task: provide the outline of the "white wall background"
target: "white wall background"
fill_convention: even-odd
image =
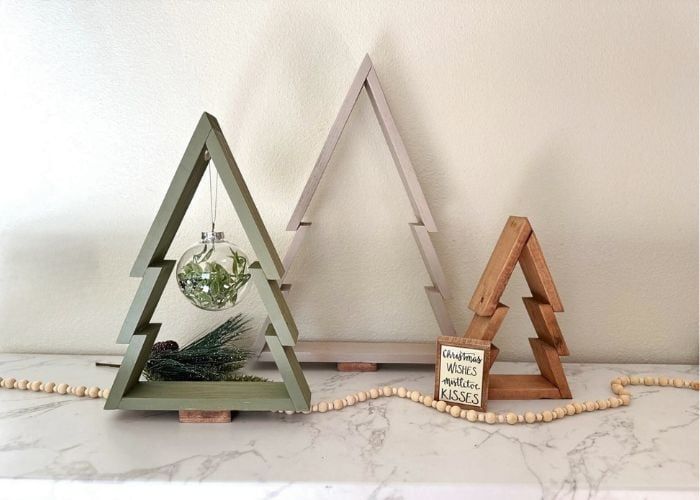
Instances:
[[[528,215],[542,243],[567,311],[559,316],[574,361],[698,362],[698,3],[692,0],[643,2],[292,2],[0,2],[0,169],[0,351],[120,353],[115,338],[139,281],[127,275],[202,110],[217,115],[280,254],[292,239],[284,228],[364,52],[370,53],[440,230],[433,238],[455,296],[447,305],[459,332],[471,318],[466,306],[508,214]],[[414,218],[366,96],[361,99],[307,216],[316,223],[293,272],[295,288],[290,301],[304,339],[430,340],[439,333],[422,289],[429,282],[407,224]],[[173,279],[155,316],[164,323],[162,338],[186,339],[227,317],[199,311],[180,298]],[[504,359],[530,359],[526,338],[533,334],[519,298],[528,292],[518,270],[503,300],[512,309],[497,340]],[[208,225],[208,192],[203,184],[169,255],[175,259]],[[250,253],[250,247],[226,199],[220,210],[220,228]],[[264,313],[253,291],[240,307],[260,322]]]

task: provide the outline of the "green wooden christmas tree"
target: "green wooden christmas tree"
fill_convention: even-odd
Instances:
[[[298,337],[297,327],[280,289],[279,281],[284,273],[284,267],[276,251],[215,117],[204,112],[198,124],[131,271],[131,276],[142,279],[116,342],[129,345],[105,405],[105,409],[160,410],[309,410],[310,391],[293,349]],[[258,260],[249,266],[252,279],[271,319],[265,335],[265,341],[281,374],[283,382],[194,382],[140,381],[141,374],[161,325],[149,322],[176,262],[164,259],[211,158],[215,165]]]

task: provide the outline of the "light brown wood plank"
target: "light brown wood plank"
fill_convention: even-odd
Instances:
[[[556,316],[551,305],[540,301],[534,298],[523,297],[523,301],[534,328],[539,338],[553,347],[560,356],[569,356],[569,351],[557,321]]]
[[[177,413],[179,414],[179,421],[182,423],[230,423],[232,420],[232,411],[211,411],[189,410],[181,410]]]
[[[541,399],[560,399],[560,389],[541,375],[511,375],[491,374],[489,378],[489,400],[518,400]]]
[[[559,356],[554,348],[538,338],[530,338],[529,340],[534,356],[542,375],[559,389],[561,398],[571,399],[572,395]]]
[[[501,303],[499,303],[493,314],[490,316],[480,316],[477,314],[474,315],[464,336],[468,338],[490,340],[494,338],[498,331],[505,317],[509,310],[509,307]]]
[[[491,316],[497,307],[501,296],[505,288],[528,238],[532,230],[526,217],[510,216],[501,234],[469,304],[469,308],[480,316]]]
[[[564,309],[553,279],[536,236],[534,232],[532,232],[520,256],[519,261],[529,287],[534,297],[541,302],[545,302],[550,304],[555,312],[562,312]]]
[[[489,370],[490,370],[497,358],[499,353],[500,353],[500,349],[495,345],[491,344],[490,348],[489,357]]]

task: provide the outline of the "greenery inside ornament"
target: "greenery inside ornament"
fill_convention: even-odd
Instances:
[[[216,208],[218,193],[218,174],[215,182],[216,186],[212,193],[211,165],[209,171],[211,212],[211,231],[201,233],[201,241],[187,249],[177,263],[175,278],[181,291],[188,300],[198,308],[210,311],[217,311],[230,308],[240,301],[246,290],[251,276],[248,272],[248,258],[240,248],[224,239],[224,232],[215,232]]]

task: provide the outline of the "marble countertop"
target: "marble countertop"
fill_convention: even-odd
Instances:
[[[231,424],[180,424],[174,412],[103,411],[103,401],[14,390],[0,390],[0,498],[119,498],[139,492],[187,498],[236,493],[241,498],[374,498],[379,499],[451,497],[506,498],[698,498],[698,392],[639,386],[632,388],[633,400],[631,406],[584,414],[543,425],[489,426],[454,418],[396,398],[382,398],[327,414],[289,415],[259,412],[238,414]],[[118,360],[110,357],[0,354],[0,376],[108,387],[116,370],[93,365],[96,360]],[[316,402],[383,385],[403,386],[429,394],[434,384],[432,367],[383,368],[374,373],[338,373],[328,365],[304,368]],[[564,364],[575,400],[609,398],[609,380],[620,374],[662,374],[698,379],[697,366],[649,365]],[[552,401],[490,401],[490,411],[554,408]],[[496,373],[535,373],[535,366],[525,363],[497,363]],[[274,378],[273,370],[265,368],[254,371]]]

